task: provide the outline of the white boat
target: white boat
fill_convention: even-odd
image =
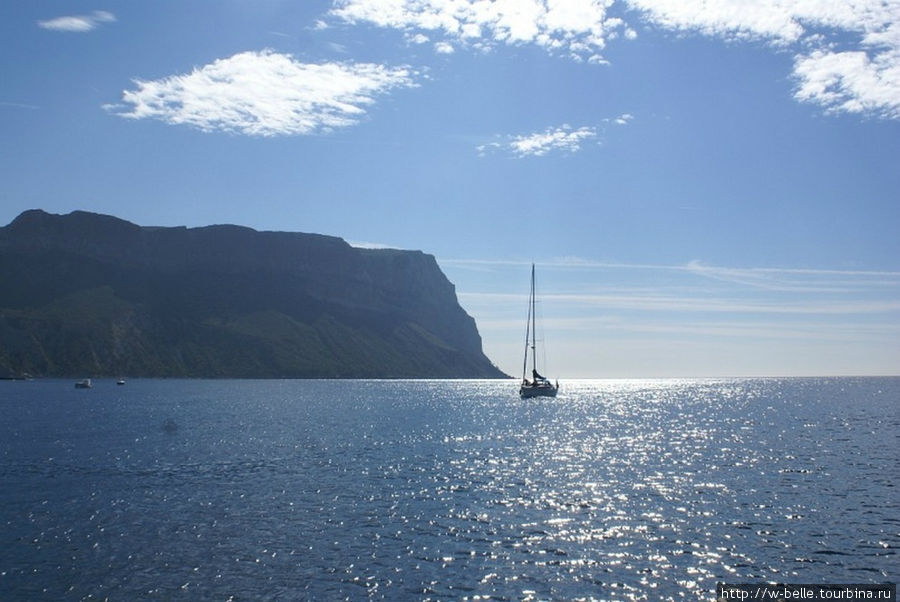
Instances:
[[[83,389],[87,389],[92,388],[92,384],[91,379],[87,378],[89,379],[84,379],[75,383],[75,388]]]
[[[538,373],[536,359],[536,321],[535,310],[536,306],[535,291],[535,267],[532,263],[531,286],[526,333],[525,354],[523,364],[522,382],[520,388],[520,394],[521,398],[545,397],[555,397],[559,389],[558,381],[554,384]],[[529,349],[531,357],[531,380],[527,379],[526,372],[528,367]]]

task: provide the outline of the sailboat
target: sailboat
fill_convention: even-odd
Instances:
[[[521,398],[544,397],[555,397],[559,389],[558,381],[554,385],[546,378],[538,373],[536,359],[536,322],[535,309],[536,305],[535,292],[535,267],[532,263],[531,280],[531,286],[526,333],[525,353],[523,365],[522,383],[520,387],[520,394]],[[531,356],[531,380],[527,379],[526,372],[528,367],[529,349]]]

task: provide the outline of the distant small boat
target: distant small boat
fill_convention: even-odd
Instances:
[[[124,378],[120,378],[117,382],[116,384],[120,386],[126,385],[125,384],[125,380]]]
[[[523,371],[522,383],[520,387],[520,394],[521,398],[544,397],[555,397],[559,389],[558,380],[555,385],[546,378],[538,373],[536,366],[536,324],[535,311],[536,307],[535,292],[535,267],[532,263],[531,286],[526,334],[526,344]],[[528,363],[529,348],[532,356],[532,381],[525,377]]]
[[[91,379],[87,378],[89,379],[84,379],[75,383],[75,388],[82,389],[87,389],[92,388],[92,384]]]

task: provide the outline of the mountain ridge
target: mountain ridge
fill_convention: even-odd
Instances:
[[[140,226],[113,216],[77,211],[62,216],[29,209],[0,230],[0,267],[8,282],[0,292],[0,373],[56,376],[103,375],[211,377],[381,378],[496,378],[506,376],[484,356],[474,320],[459,306],[454,287],[441,271],[434,257],[419,251],[355,248],[338,237],[294,232],[260,232],[243,226],[217,225],[196,228]]]

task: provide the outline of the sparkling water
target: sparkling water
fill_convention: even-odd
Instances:
[[[243,381],[129,380],[125,386],[96,378],[92,389],[76,390],[71,381],[0,382],[0,600],[105,599],[380,599],[713,600],[716,582],[875,583],[898,580],[900,528],[900,378],[829,378],[819,379],[610,380],[563,382],[559,397],[521,400],[514,381]]]

